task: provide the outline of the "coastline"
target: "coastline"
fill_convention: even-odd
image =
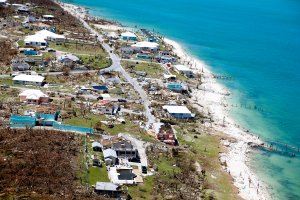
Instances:
[[[240,196],[245,199],[262,200],[271,199],[267,191],[267,187],[251,170],[247,164],[249,160],[250,147],[247,143],[261,144],[262,142],[257,137],[250,134],[237,125],[234,120],[229,117],[229,110],[226,106],[226,96],[229,95],[229,91],[222,85],[212,78],[212,74],[205,62],[194,58],[188,54],[180,44],[172,40],[165,38],[164,42],[173,47],[173,51],[177,56],[181,57],[181,62],[184,63],[193,70],[201,73],[203,78],[202,79],[203,84],[201,85],[200,89],[194,90],[193,89],[191,101],[194,106],[204,113],[207,113],[214,120],[212,128],[213,130],[222,132],[236,139],[237,142],[227,141],[229,140],[224,140],[220,143],[225,146],[228,151],[229,152],[220,154],[220,162],[226,162],[227,167],[222,168],[231,175],[233,179],[233,184],[238,188]],[[64,9],[72,14],[76,17],[85,18],[87,13],[84,8],[76,5],[58,2]],[[103,28],[117,30],[118,26],[112,25],[99,25]],[[126,28],[120,26],[120,30]],[[205,126],[210,127],[209,122]],[[223,126],[223,121],[225,121],[225,126]],[[82,11],[78,12],[79,7]],[[72,13],[76,11],[76,15]]]

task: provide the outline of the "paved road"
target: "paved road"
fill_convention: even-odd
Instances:
[[[154,123],[156,121],[155,116],[151,114],[150,105],[150,103],[147,95],[143,89],[139,86],[138,82],[129,75],[124,69],[121,65],[120,60],[121,60],[117,55],[113,53],[113,49],[107,44],[103,42],[103,38],[101,34],[100,34],[95,30],[87,23],[77,14],[71,10],[66,10],[69,12],[74,15],[77,19],[81,21],[84,27],[88,29],[91,33],[97,36],[98,41],[102,43],[102,45],[107,52],[108,52],[111,59],[112,59],[112,63],[111,67],[105,69],[108,70],[113,70],[121,72],[125,78],[134,88],[139,94],[141,98],[141,100],[145,107],[146,112],[145,113],[147,117],[148,120],[147,125]]]

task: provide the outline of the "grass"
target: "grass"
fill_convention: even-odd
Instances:
[[[153,78],[161,78],[163,73],[166,71],[158,64],[152,63],[148,63],[140,62],[137,64],[134,62],[127,61],[123,61],[122,64],[126,69],[130,69],[130,68],[134,70],[135,71],[142,71],[147,72],[147,73],[146,77]]]
[[[89,178],[88,180],[90,185],[95,185],[97,181],[98,182],[110,182],[110,179],[109,181],[107,170],[105,165],[102,165],[102,167],[92,167],[94,166],[89,167]]]
[[[206,133],[197,134],[197,139],[194,137],[196,134],[190,133],[183,133],[182,129],[176,126],[178,140],[181,145],[186,145],[190,146],[191,151],[191,155],[195,158],[206,171],[207,176],[208,186],[216,195],[218,199],[230,200],[239,199],[237,195],[236,188],[232,185],[232,181],[230,176],[226,173],[224,171],[221,166],[218,158],[219,156],[219,152],[223,151],[222,147],[220,147],[220,137],[223,136],[218,134],[210,135]]]
[[[132,198],[137,200],[144,199],[154,199],[153,195],[151,194],[153,191],[154,176],[148,176],[143,178],[144,181],[143,184],[140,184],[136,186],[129,186],[128,188],[128,192]]]
[[[66,124],[73,125],[73,126],[90,127],[92,124],[92,126],[98,122],[98,121],[102,121],[106,119],[107,118],[103,115],[101,115],[87,114],[85,118],[81,117],[73,117],[69,119],[65,119],[64,122]]]
[[[100,55],[95,56],[91,56],[81,55],[83,56],[79,56],[80,59],[84,65],[89,66],[95,69],[102,69],[111,66],[112,62],[111,59],[104,57]]]
[[[109,55],[98,45],[94,46],[94,45],[71,44],[67,44],[67,43],[60,45],[55,44],[57,43],[50,42],[49,44],[49,48],[50,48],[60,51],[73,53],[78,54],[84,54],[97,55],[101,55],[102,57],[106,57]]]
[[[25,44],[24,40],[20,40],[17,42],[19,47],[24,47],[25,45]]]

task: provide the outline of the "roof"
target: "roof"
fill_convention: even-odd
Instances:
[[[24,40],[24,42],[34,42],[43,43],[47,43],[44,37],[40,35],[29,35],[31,36],[26,36]]]
[[[92,148],[97,147],[102,147],[102,145],[98,142],[94,141],[92,144]]]
[[[165,124],[163,123],[153,123],[153,129],[156,134],[158,134],[160,131],[161,126]]]
[[[57,34],[47,30],[43,30],[36,32],[36,35],[41,35],[42,38],[43,36],[46,40],[49,36],[49,38],[58,38],[65,39],[65,36]]]
[[[35,82],[40,82],[40,83],[44,81],[45,78],[43,76],[35,75],[30,75],[20,74],[22,75],[15,76],[13,79],[13,81],[20,81]]]
[[[6,0],[0,0],[0,3],[6,3],[8,1]]]
[[[159,44],[154,42],[142,41],[144,42],[139,42],[135,44],[131,45],[132,47],[145,48],[158,48]]]
[[[93,89],[98,90],[108,90],[108,87],[106,86],[93,86],[92,85]]]
[[[176,78],[176,75],[172,75],[164,74],[164,78],[167,79],[172,78]]]
[[[134,33],[130,32],[125,32],[120,35],[123,37],[137,37]]]
[[[69,59],[73,61],[74,62],[80,61],[80,59],[76,56],[70,53],[66,54],[64,54],[59,56],[58,59],[59,60]]]
[[[103,152],[104,158],[111,157],[113,157],[117,158],[117,155],[115,150],[111,149],[105,149]]]
[[[118,185],[113,183],[107,182],[96,182],[95,190],[96,188],[96,190],[111,191],[117,191],[119,187]]]
[[[19,94],[19,96],[26,96],[26,99],[38,99],[42,97],[50,97],[42,92],[43,91],[32,89],[28,89],[30,90],[26,90]]]
[[[179,71],[192,71],[192,70],[184,65],[175,65],[174,67]]]
[[[43,15],[43,17],[50,18],[54,18],[54,16],[52,15]]]
[[[163,109],[168,111],[169,113],[176,114],[192,114],[190,110],[185,106],[176,106],[170,105],[166,105],[162,107],[164,108]]]

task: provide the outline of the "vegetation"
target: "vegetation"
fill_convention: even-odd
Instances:
[[[161,64],[149,63],[141,62],[137,62],[123,61],[122,64],[122,66],[126,68],[127,70],[140,71],[147,72],[147,73],[146,77],[153,78],[161,78],[163,74],[166,71],[159,65]]]
[[[83,65],[94,68],[95,69],[102,69],[111,66],[112,63],[111,59],[102,56],[102,55],[90,56],[83,55],[79,56],[80,60],[81,60]]]
[[[107,57],[108,55],[104,50],[101,45],[89,45],[81,43],[82,44],[66,43],[59,45],[53,42],[50,42],[49,47],[50,48],[60,51],[64,52],[68,52],[78,54],[91,55],[95,55],[103,57]]]

